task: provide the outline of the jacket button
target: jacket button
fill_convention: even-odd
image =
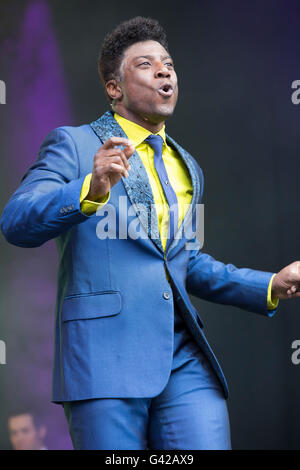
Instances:
[[[167,300],[171,298],[169,297],[171,297],[169,292],[168,291],[164,291],[163,296],[163,298]]]

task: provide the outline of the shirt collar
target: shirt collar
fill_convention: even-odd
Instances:
[[[150,131],[135,123],[123,117],[116,113],[114,113],[114,118],[122,128],[127,136],[133,143],[136,147],[142,143],[148,136],[152,134]],[[165,126],[164,124],[162,128],[156,135],[160,135],[163,139],[165,145],[166,145]]]

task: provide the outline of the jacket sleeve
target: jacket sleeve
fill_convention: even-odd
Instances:
[[[62,127],[50,132],[42,144],[37,158],[21,179],[21,184],[9,200],[4,209],[0,222],[2,232],[8,242],[14,245],[22,247],[37,247],[49,240],[58,236],[69,229],[75,224],[85,221],[90,217],[82,212],[80,206],[80,195],[84,177],[79,178],[79,165],[76,147],[72,138],[66,129]]]
[[[274,273],[251,269],[252,268],[239,268],[231,264],[226,264],[215,259],[210,255],[197,248],[191,251],[187,270],[186,285],[187,292],[193,296],[217,303],[232,305],[253,312],[262,314],[271,317],[275,314],[278,304],[272,309],[268,308],[268,288]],[[198,164],[195,163],[200,177],[202,172]],[[198,202],[201,204],[203,188]],[[204,183],[202,174],[202,189]],[[196,242],[196,238],[192,241]]]
[[[216,260],[208,254],[199,251],[190,257],[187,274],[186,285],[188,293],[200,298],[218,303],[236,306],[246,310],[265,315],[269,317],[273,316],[277,309],[269,310],[267,305],[268,287],[271,279],[274,273],[256,270],[248,268],[238,268],[232,264],[225,264]]]

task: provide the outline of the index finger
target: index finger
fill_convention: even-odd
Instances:
[[[132,147],[135,145],[129,139],[120,137],[110,137],[103,145],[104,149],[107,149],[112,148],[117,145],[123,145],[126,147]]]

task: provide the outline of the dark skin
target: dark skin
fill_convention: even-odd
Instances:
[[[164,124],[166,119],[173,114],[178,96],[177,76],[174,69],[174,65],[170,55],[161,44],[155,41],[137,42],[126,49],[121,64],[118,77],[105,83],[107,93],[113,101],[112,109],[123,117],[143,127],[154,134],[160,131]],[[90,189],[87,199],[97,201],[103,198],[122,177],[127,177],[130,170],[129,158],[135,151],[134,145],[127,139],[112,137],[95,154]],[[293,298],[300,297],[300,261],[295,261],[282,269],[273,277],[272,288],[272,300]],[[165,85],[172,87],[167,91],[161,89]],[[114,147],[121,145],[125,148],[123,150]]]

